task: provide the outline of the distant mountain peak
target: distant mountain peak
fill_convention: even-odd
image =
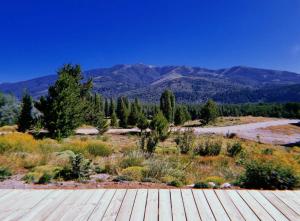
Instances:
[[[119,64],[111,67],[94,69],[84,72],[85,79],[92,78],[94,81],[94,91],[102,94],[107,97],[116,97],[121,95],[125,95],[131,98],[137,97],[145,101],[152,102],[157,102],[162,91],[168,88],[174,91],[178,101],[183,102],[201,102],[213,97],[219,101],[225,100],[228,101],[228,96],[232,96],[233,91],[236,95],[243,91],[247,90],[247,97],[250,97],[253,90],[253,96],[258,96],[260,90],[267,88],[269,90],[265,98],[257,98],[257,100],[268,99],[271,95],[272,87],[277,89],[273,91],[277,93],[278,88],[284,86],[283,90],[288,92],[284,96],[280,97],[279,101],[287,100],[292,97],[298,97],[290,93],[300,93],[300,91],[287,90],[291,85],[300,84],[300,75],[292,72],[256,68],[244,66],[236,66],[228,68],[213,70],[200,67],[194,67],[183,65],[154,66],[141,63],[135,64]],[[56,74],[20,82],[0,84],[0,91],[7,93],[12,93],[19,97],[22,95],[24,88],[28,89],[32,96],[36,98],[47,93],[48,86],[53,85],[57,78]],[[250,99],[255,101],[256,97]],[[292,87],[297,89],[300,87]]]

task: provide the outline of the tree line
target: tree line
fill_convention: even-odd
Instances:
[[[67,64],[58,70],[58,78],[54,85],[49,87],[47,95],[42,97],[37,101],[33,101],[29,94],[25,92],[23,97],[19,115],[16,120],[20,131],[24,132],[37,125],[48,130],[50,136],[58,139],[70,136],[74,133],[74,130],[83,124],[91,125],[97,128],[101,134],[111,127],[120,127],[124,128],[133,127],[137,127],[141,129],[141,134],[145,135],[144,144],[148,148],[167,136],[169,125],[181,125],[190,120],[200,119],[204,125],[216,120],[217,116],[243,116],[248,115],[274,117],[300,118],[300,103],[272,104],[263,104],[217,105],[213,100],[209,100],[204,104],[195,105],[189,104],[176,104],[176,99],[171,90],[165,90],[161,95],[159,104],[142,104],[138,99],[130,100],[126,97],[122,96],[116,99],[103,97],[99,94],[92,92],[93,84],[92,80],[83,81],[83,76],[80,66]],[[149,128],[153,131],[150,137],[149,133],[143,133]]]

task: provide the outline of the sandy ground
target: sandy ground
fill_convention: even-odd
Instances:
[[[193,127],[194,132],[197,134],[221,134],[225,135],[231,133],[235,133],[238,137],[251,140],[259,141],[263,143],[282,144],[287,144],[300,142],[300,133],[293,133],[287,134],[274,131],[270,130],[266,130],[267,128],[275,126],[287,125],[291,124],[295,124],[300,122],[300,120],[294,119],[279,119],[263,122],[251,123],[231,126],[217,127],[209,127],[205,128],[199,127]],[[139,128],[134,128],[130,129],[111,129],[106,133],[113,134],[119,134],[133,132],[139,132]],[[94,129],[82,129],[85,135],[91,132],[95,132]],[[188,128],[172,128],[173,131],[180,130],[182,131]]]

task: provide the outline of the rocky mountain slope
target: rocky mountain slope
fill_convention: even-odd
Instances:
[[[164,89],[169,88],[175,93],[176,97],[179,102],[203,102],[209,98],[213,98],[218,101],[227,103],[256,102],[264,101],[269,102],[300,101],[300,75],[292,72],[245,67],[240,66],[224,69],[212,70],[198,67],[176,66],[165,66],[159,67],[141,64],[133,65],[118,65],[108,68],[102,68],[91,70],[84,72],[85,79],[92,78],[94,82],[94,91],[102,94],[107,97],[116,97],[121,95],[125,95],[131,98],[137,97],[148,102],[156,102]],[[7,93],[13,93],[19,98],[26,87],[34,98],[47,94],[47,88],[55,82],[57,75],[51,75],[22,82],[0,84],[0,91]]]

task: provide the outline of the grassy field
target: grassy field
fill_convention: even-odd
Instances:
[[[58,181],[74,179],[87,182],[89,176],[95,174],[107,174],[109,178],[97,181],[104,183],[126,181],[130,187],[130,182],[138,182],[162,184],[177,186],[183,186],[197,183],[206,187],[209,182],[213,182],[216,187],[225,183],[238,184],[248,165],[253,162],[267,162],[274,167],[280,166],[292,171],[295,176],[300,176],[300,147],[287,148],[249,141],[233,137],[232,138],[214,135],[198,136],[182,144],[176,140],[183,135],[173,134],[164,141],[159,143],[154,154],[150,155],[140,150],[139,145],[140,139],[138,135],[123,135],[109,134],[101,136],[75,136],[59,141],[48,139],[36,139],[31,135],[16,132],[0,136],[0,178],[4,180],[15,174],[22,174],[24,182],[41,184]],[[84,175],[76,177],[74,167]],[[76,158],[77,154],[82,154],[82,159]]]

